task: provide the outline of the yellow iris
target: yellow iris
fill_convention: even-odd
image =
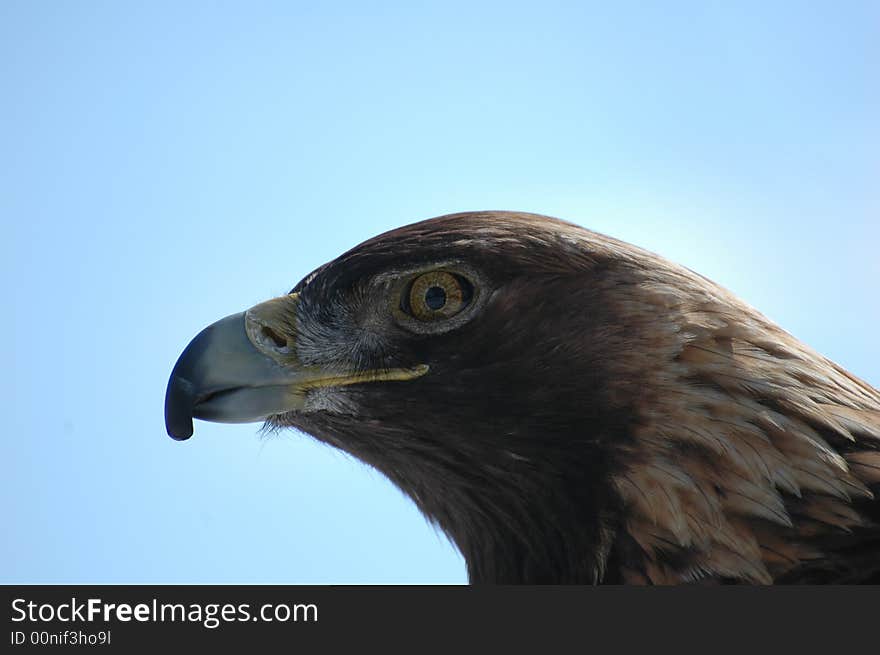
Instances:
[[[421,275],[414,280],[409,290],[409,308],[414,317],[422,321],[433,321],[453,317],[467,305],[465,283],[454,274],[444,271],[433,271]]]

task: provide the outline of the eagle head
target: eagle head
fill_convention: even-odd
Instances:
[[[192,436],[192,418],[221,422],[265,421],[272,428],[295,427],[380,469],[447,533],[464,555],[471,582],[681,582],[701,579],[768,582],[818,558],[815,526],[849,533],[868,524],[880,432],[880,394],[811,351],[720,287],[651,253],[559,220],[525,213],[483,212],[445,216],[410,225],[370,239],[306,276],[289,293],[215,322],[197,335],[180,356],[169,381],[165,411],[168,433],[179,440]]]

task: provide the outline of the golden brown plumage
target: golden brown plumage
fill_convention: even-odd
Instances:
[[[639,397],[640,419],[624,455],[625,468],[614,477],[614,486],[626,505],[625,532],[639,548],[631,548],[632,560],[622,573],[628,582],[674,583],[714,577],[766,584],[802,571],[807,580],[853,581],[880,572],[880,544],[874,524],[878,512],[871,487],[880,483],[880,393],[785,332],[753,308],[705,278],[650,253],[634,252],[633,264],[604,282],[615,290],[616,311],[630,333],[622,339],[612,379],[618,381],[620,393]],[[628,247],[594,234],[590,246],[601,244],[614,251]],[[859,552],[859,541],[865,542],[866,553]]]

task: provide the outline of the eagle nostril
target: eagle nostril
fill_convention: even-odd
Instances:
[[[262,336],[263,336],[269,339],[279,348],[286,348],[288,344],[286,338],[280,335],[270,327],[265,325],[261,327]]]

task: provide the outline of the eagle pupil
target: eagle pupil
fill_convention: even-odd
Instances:
[[[442,287],[436,286],[432,286],[426,290],[424,299],[427,307],[434,311],[441,309],[446,303],[446,292]]]

